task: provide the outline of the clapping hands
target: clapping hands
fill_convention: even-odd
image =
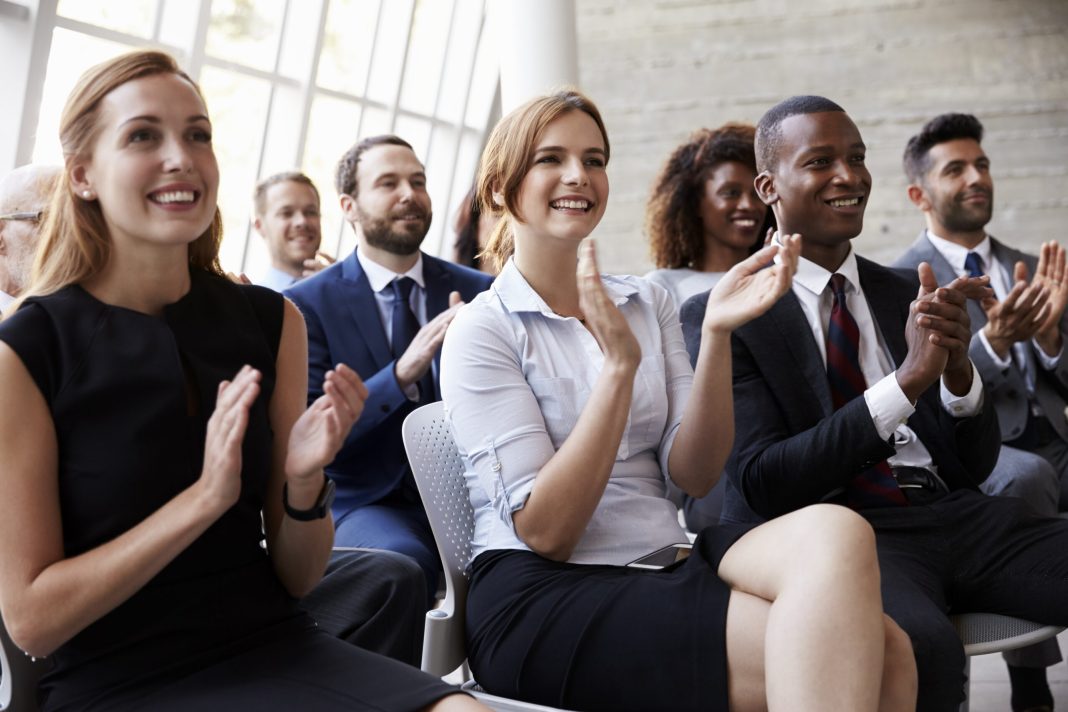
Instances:
[[[704,331],[721,332],[730,332],[768,310],[791,286],[801,248],[801,235],[795,234],[783,237],[781,244],[770,243],[726,273],[709,295],[703,325]]]
[[[361,414],[368,392],[360,377],[348,366],[340,363],[336,369],[327,372],[324,380],[323,393],[295,422],[291,431],[285,466],[286,479],[295,481],[304,478],[318,479],[320,470],[333,460],[352,426]]]

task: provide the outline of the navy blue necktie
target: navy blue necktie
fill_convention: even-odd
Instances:
[[[866,391],[866,383],[859,364],[859,329],[847,306],[845,290],[846,279],[842,274],[833,274],[830,283],[833,294],[832,310],[826,338],[827,371],[833,404],[835,411]],[[893,476],[888,464],[885,460],[856,475],[846,486],[847,504],[855,509],[908,505]]]
[[[964,264],[969,276],[974,278],[984,276],[981,264],[981,259],[977,253],[973,252],[968,252]]]
[[[393,292],[393,305],[391,322],[392,328],[392,353],[395,359],[399,359],[408,348],[421,327],[417,317],[411,307],[410,300],[411,292],[416,283],[411,277],[402,277],[394,280],[391,284]],[[428,403],[434,401],[434,388],[432,368],[428,368],[426,373],[418,380],[419,394],[419,404]]]

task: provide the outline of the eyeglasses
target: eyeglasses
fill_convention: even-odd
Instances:
[[[44,210],[39,211],[25,211],[0,214],[0,220],[23,221],[39,222],[43,218]]]

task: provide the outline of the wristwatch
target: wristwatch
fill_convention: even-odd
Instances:
[[[324,474],[324,483],[316,502],[310,509],[300,510],[292,508],[288,501],[287,482],[283,487],[283,505],[286,514],[293,519],[299,521],[312,521],[325,518],[330,509],[335,497],[335,482]]]

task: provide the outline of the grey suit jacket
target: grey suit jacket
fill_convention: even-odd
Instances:
[[[1022,435],[1026,426],[1028,410],[1028,391],[1025,374],[1014,360],[1006,370],[993,361],[979,338],[979,332],[987,323],[985,312],[977,302],[970,300],[967,306],[973,335],[968,353],[983,380],[987,395],[993,402],[1001,429],[1003,440],[1010,441]],[[1062,393],[1068,393],[1068,358],[1062,357],[1053,371],[1047,371],[1034,359],[1036,400],[1053,427],[1063,440],[1068,441],[1068,422],[1065,411],[1067,403]],[[925,261],[930,264],[939,283],[944,284],[956,278],[958,274],[927,237],[926,231],[922,231],[917,239],[904,254],[893,263],[894,267],[915,269],[919,263]],[[1016,261],[1024,261],[1031,276],[1035,274],[1038,258],[1007,246],[991,237],[992,257],[1011,275]],[[1062,318],[1060,328],[1063,339],[1068,339],[1068,315]]]

